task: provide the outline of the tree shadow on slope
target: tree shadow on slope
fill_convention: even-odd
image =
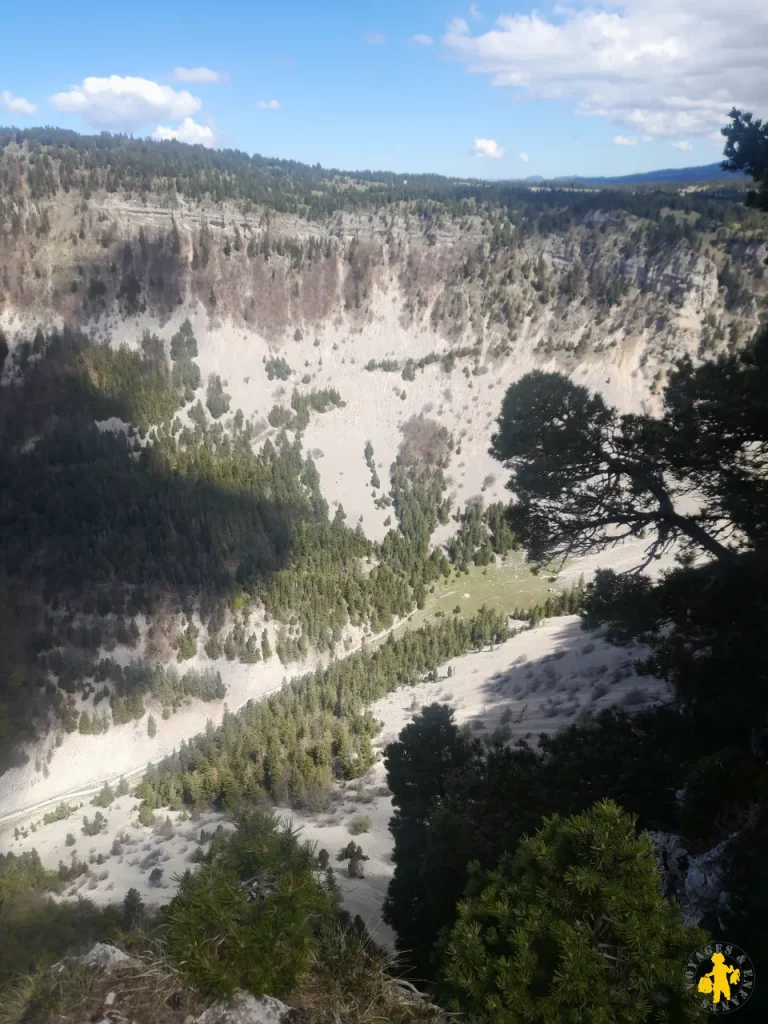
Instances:
[[[265,594],[276,573],[297,565],[296,538],[302,537],[302,555],[314,535],[329,529],[326,507],[298,447],[285,440],[254,454],[247,435],[229,437],[220,430],[190,436],[185,446],[167,429],[146,447],[122,431],[98,430],[93,420],[131,415],[129,403],[117,403],[100,394],[77,361],[52,366],[42,359],[29,378],[41,387],[36,394],[28,385],[4,387],[0,431],[0,614],[0,771],[18,762],[19,743],[35,737],[34,721],[44,718],[57,694],[37,654],[50,647],[54,619],[88,625],[89,617],[151,615],[156,608],[184,609],[188,616],[203,605],[223,619],[226,602],[245,587],[250,594]],[[340,563],[350,552],[341,537],[335,553]]]
[[[6,462],[0,470],[3,497],[0,506],[0,527],[3,533],[3,568],[8,575],[43,582],[49,600],[59,592],[83,597],[92,586],[118,584],[230,592],[240,563],[246,562],[251,583],[286,565],[290,559],[291,527],[314,514],[308,502],[272,498],[204,478],[171,471],[149,448],[137,455],[124,435],[94,430],[43,441],[21,459]]]
[[[610,646],[602,636],[584,632],[580,620],[553,620],[548,630],[551,634],[548,652],[533,658],[511,647],[507,665],[492,672],[481,688],[482,710],[468,720],[467,726],[473,734],[509,741],[523,738],[533,743],[542,732],[549,733],[616,704],[631,711],[670,700],[670,688],[660,681],[638,673],[635,662],[648,654],[647,649],[636,645]],[[528,634],[534,644],[538,630]]]

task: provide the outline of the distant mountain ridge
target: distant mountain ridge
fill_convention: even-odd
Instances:
[[[699,183],[703,182],[744,180],[747,176],[740,172],[732,172],[723,170],[720,162],[693,167],[663,169],[620,176],[603,176],[589,177],[573,175],[559,176],[551,180],[558,182],[578,182],[584,184],[629,184],[652,183]],[[539,176],[525,179],[530,182],[543,181]]]

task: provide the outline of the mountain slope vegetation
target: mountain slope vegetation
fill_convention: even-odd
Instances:
[[[155,917],[133,891],[107,911],[48,898],[92,867],[73,856],[51,873],[34,852],[0,855],[0,918],[21,982],[0,975],[13,1022],[83,1007],[45,969],[84,940],[105,937],[140,950],[199,999],[231,995],[238,987],[291,999],[315,1020],[436,1020],[444,1013],[426,999],[396,1000],[393,973],[405,971],[440,1004],[480,1024],[529,1020],[704,1020],[700,999],[685,988],[681,960],[709,939],[737,942],[765,963],[766,660],[759,633],[765,617],[766,467],[766,170],[763,126],[735,110],[725,152],[757,185],[744,206],[726,190],[535,188],[373,173],[351,174],[199,147],[40,129],[0,132],[0,530],[0,766],[12,781],[48,779],[64,739],[116,729],[116,743],[141,730],[150,739],[191,702],[218,706],[220,718],[145,771],[133,788],[140,828],[164,828],[154,815],[167,806],[189,817],[207,808],[234,816],[235,833],[201,839],[175,896]],[[439,677],[440,664],[567,610],[617,644],[644,643],[644,669],[670,684],[666,706],[589,713],[556,734],[510,743],[503,729],[484,740],[457,726],[448,704],[429,705],[383,750],[393,812],[394,872],[383,912],[397,934],[397,966],[342,909],[330,851],[303,846],[263,808],[327,809],[338,783],[360,779],[376,761],[373,702],[396,688]],[[600,569],[592,580],[531,607],[444,615],[384,637],[426,603],[431,589],[519,550],[554,583],[559,560],[608,552],[619,532],[645,541],[649,563],[677,544],[679,563],[656,577]],[[269,695],[231,712],[223,703],[235,665],[255,680],[273,662],[306,668]],[[671,840],[690,859],[716,855],[721,890],[698,904],[661,854]],[[375,539],[325,492],[357,463],[366,499],[384,525]],[[470,497],[454,478],[489,449],[496,469]],[[354,841],[333,855],[361,880],[367,855]],[[742,1019],[761,1019],[766,1003],[759,989]],[[308,443],[328,423],[334,454]],[[362,423],[357,385],[376,418]],[[116,794],[105,783],[95,805],[107,808]],[[600,391],[614,379],[620,406]],[[318,467],[340,454],[335,477]],[[101,831],[101,810],[81,831]]]

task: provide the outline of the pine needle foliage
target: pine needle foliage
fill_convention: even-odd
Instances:
[[[702,1012],[683,990],[683,966],[690,951],[707,941],[703,931],[685,926],[678,908],[661,896],[658,871],[650,838],[636,835],[635,820],[611,801],[603,801],[584,813],[569,818],[549,817],[535,835],[523,838],[514,854],[505,854],[496,870],[483,873],[473,866],[465,899],[459,905],[459,918],[446,945],[442,983],[453,1009],[462,1010],[471,1024],[516,1024],[523,1021],[550,1024],[645,1024],[649,1022],[690,1022],[703,1020]]]
[[[167,954],[197,990],[214,997],[227,997],[238,987],[256,994],[285,995],[292,990],[308,968],[321,924],[331,922],[337,909],[336,901],[315,874],[316,864],[312,846],[300,843],[296,831],[280,824],[276,816],[255,812],[241,815],[234,837],[214,842],[206,861],[194,874],[188,870],[181,878],[178,893],[161,915],[168,927]]]

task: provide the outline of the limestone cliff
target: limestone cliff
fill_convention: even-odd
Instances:
[[[316,220],[233,202],[192,201],[182,196],[150,193],[141,201],[119,190],[59,189],[52,198],[34,198],[22,178],[0,211],[0,326],[12,337],[37,325],[77,324],[119,341],[150,321],[162,324],[180,310],[204,310],[211,325],[227,324],[259,337],[276,350],[327,329],[365,334],[384,308],[395,308],[400,328],[413,338],[429,339],[428,349],[471,349],[473,362],[504,376],[504,365],[520,361],[579,371],[596,387],[609,369],[618,401],[630,409],[657,392],[668,366],[681,355],[705,356],[745,342],[765,308],[764,264],[768,255],[765,232],[719,227],[714,217],[673,213],[588,208],[581,214],[515,224],[514,211],[472,202],[464,211],[439,204],[394,203],[372,212],[336,211]]]

